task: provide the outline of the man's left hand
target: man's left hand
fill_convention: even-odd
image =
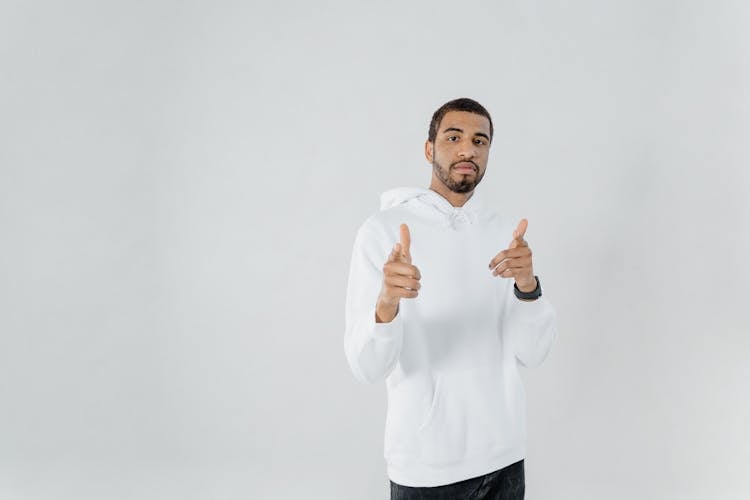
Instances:
[[[531,292],[536,289],[537,283],[533,273],[532,260],[532,253],[524,237],[529,222],[522,218],[513,234],[513,239],[507,248],[496,255],[490,262],[489,267],[492,272],[493,276],[499,276],[505,278],[514,277],[516,285],[521,292]]]

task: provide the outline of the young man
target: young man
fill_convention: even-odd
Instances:
[[[472,99],[461,98],[444,104],[433,115],[424,152],[433,169],[430,189],[402,188],[386,191],[381,197],[381,211],[367,219],[357,231],[350,268],[345,313],[345,354],[356,379],[368,383],[386,381],[388,397],[384,451],[393,499],[429,498],[464,499],[522,499],[524,495],[525,419],[525,396],[517,365],[538,366],[545,358],[557,334],[554,310],[542,293],[539,280],[533,273],[531,249],[525,239],[526,219],[517,223],[497,215],[482,202],[475,190],[485,172],[494,129],[488,111]]]

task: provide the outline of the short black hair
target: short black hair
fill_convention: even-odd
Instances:
[[[444,104],[434,112],[429,126],[428,139],[430,142],[434,142],[438,132],[438,128],[445,114],[451,111],[461,111],[473,113],[486,117],[489,121],[490,131],[490,142],[494,134],[494,130],[492,120],[490,114],[483,106],[473,99],[467,98],[459,98],[450,101]]]

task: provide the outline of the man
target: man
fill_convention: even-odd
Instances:
[[[444,103],[433,115],[424,152],[433,169],[429,189],[401,188],[388,191],[381,196],[381,211],[365,220],[355,238],[347,291],[345,355],[356,378],[367,383],[386,381],[388,398],[384,448],[392,499],[523,499],[525,488],[525,396],[517,365],[536,366],[544,360],[556,336],[555,312],[541,292],[540,282],[533,272],[531,251],[525,237],[528,222],[523,218],[517,225],[489,210],[474,191],[485,173],[494,130],[489,112],[474,100],[463,98]]]

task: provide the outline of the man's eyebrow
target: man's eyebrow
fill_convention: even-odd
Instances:
[[[453,127],[450,127],[443,130],[442,133],[455,132],[463,133],[464,131],[461,129]],[[474,134],[475,136],[484,137],[488,142],[491,138],[486,134],[482,132],[478,132]]]

